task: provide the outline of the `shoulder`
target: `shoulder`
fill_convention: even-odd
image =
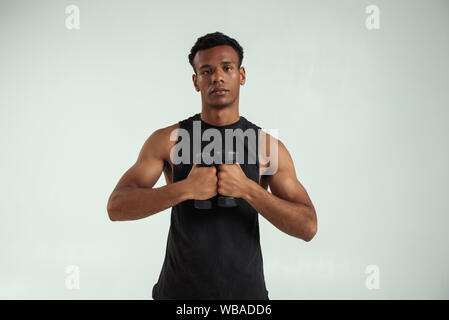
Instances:
[[[284,166],[286,162],[288,163],[291,158],[289,153],[286,147],[283,142],[279,139],[263,130],[259,130],[259,148],[258,152],[259,156],[260,167],[262,170],[262,175],[273,175],[278,172],[279,168]]]
[[[168,143],[169,140],[170,142],[170,137],[171,137],[177,134],[180,126],[179,127],[179,122],[168,126],[161,128],[158,129],[151,134],[162,143],[163,142]]]
[[[179,122],[174,124],[160,128],[151,133],[145,142],[141,152],[143,155],[147,153],[151,153],[159,159],[168,161],[170,157],[170,151],[172,147],[176,144],[176,139],[179,128]]]
[[[275,153],[277,153],[282,150],[286,150],[286,148],[282,141],[274,136],[261,129],[259,131],[259,155],[265,157],[269,157]]]

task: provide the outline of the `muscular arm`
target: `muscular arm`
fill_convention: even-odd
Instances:
[[[265,176],[266,182],[270,187],[271,193],[264,188],[264,184],[260,185],[251,180],[248,180],[247,193],[244,198],[250,205],[275,226],[282,231],[290,235],[304,240],[309,241],[313,238],[317,231],[317,219],[314,207],[306,191],[299,181],[297,180],[293,162],[289,153],[282,142],[278,141],[278,169],[275,174],[269,176]]]
[[[168,128],[160,129],[154,132],[145,142],[140,152],[136,163],[129,169],[125,173],[121,178],[109,198],[107,208],[109,218],[113,221],[135,220],[144,218],[173,206],[189,198],[190,196],[184,180],[174,183],[169,184],[159,188],[152,188],[161,175],[169,141],[169,135]]]

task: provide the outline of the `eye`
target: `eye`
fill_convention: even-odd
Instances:
[[[228,69],[232,70],[232,67],[230,66],[226,66],[225,69],[230,68]]]
[[[209,70],[206,70],[201,73],[203,74],[207,74],[205,73],[210,71]]]

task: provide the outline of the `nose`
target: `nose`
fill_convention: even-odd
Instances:
[[[224,78],[223,74],[223,70],[219,69],[221,68],[216,68],[215,72],[213,74],[211,79],[213,83],[222,82],[223,82]]]

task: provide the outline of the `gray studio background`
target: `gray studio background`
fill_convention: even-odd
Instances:
[[[200,94],[194,90],[187,55],[198,37],[218,30],[237,39],[244,48],[247,82],[241,89],[240,114],[266,129],[279,128],[279,136],[292,155],[299,180],[304,185],[318,212],[318,233],[310,243],[284,234],[259,215],[266,284],[271,299],[449,299],[448,201],[448,143],[449,1],[227,1],[223,3],[204,1],[0,1],[0,215],[0,299],[151,299],[151,290],[162,268],[170,219],[169,209],[142,220],[127,222],[110,222],[106,210],[107,198],[124,172],[134,163],[145,140],[154,130],[174,123],[200,111]],[[80,30],[66,28],[66,6],[77,5],[80,11]],[[365,24],[369,4],[380,8],[380,30],[368,30]],[[67,289],[67,266],[78,266],[80,289]],[[379,289],[367,288],[367,266],[379,267]],[[165,185],[163,174],[156,186]]]

